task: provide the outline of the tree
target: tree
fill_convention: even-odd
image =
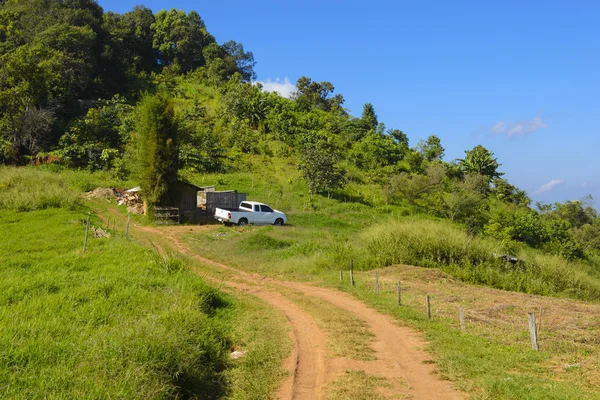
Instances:
[[[336,167],[337,155],[331,145],[321,139],[316,140],[304,144],[300,156],[300,161],[297,168],[303,173],[304,178],[308,185],[310,194],[329,192],[337,188],[343,187],[345,183],[345,172]]]
[[[349,154],[349,158],[360,168],[368,170],[374,170],[378,168],[395,165],[403,159],[407,149],[397,143],[389,136],[380,134],[370,130],[363,138],[356,142]]]
[[[153,206],[167,204],[172,196],[172,190],[177,183],[178,161],[178,127],[175,120],[172,101],[160,92],[158,95],[148,95],[142,99],[137,109],[135,125],[136,131],[137,148],[138,176],[144,200],[151,210]]]
[[[470,218],[476,219],[475,216],[480,213],[485,199],[483,190],[488,184],[484,176],[476,174],[466,174],[463,179],[451,185],[450,190],[442,195],[443,207],[443,212],[451,221],[460,220],[464,221]]]
[[[402,131],[398,129],[389,129],[387,133],[399,144],[407,148],[408,150],[409,144],[408,136]]]
[[[490,180],[494,178],[501,177],[503,173],[498,172],[498,168],[501,166],[494,157],[493,153],[481,145],[478,145],[469,151],[465,151],[466,155],[464,159],[459,159],[458,162],[465,173],[476,173],[485,176]]]
[[[404,172],[391,178],[389,183],[383,189],[384,194],[388,202],[395,200],[399,197],[405,199],[412,205],[417,205],[419,200],[439,188],[442,182],[444,174],[444,169],[442,165],[434,164],[427,166],[426,175],[418,174],[411,174]]]
[[[512,185],[504,179],[500,178],[494,178],[492,182],[494,186],[494,193],[499,200],[508,203],[524,206],[530,206],[531,201],[526,192]]]
[[[442,147],[440,138],[434,135],[432,135],[427,138],[427,141],[422,140],[421,139],[417,145],[417,149],[421,154],[427,161],[441,160],[444,155],[445,149]]]
[[[314,82],[309,78],[304,76],[299,78],[296,85],[297,89],[293,97],[301,110],[309,110],[312,108],[317,108],[327,112],[340,108],[344,101],[343,97],[340,94],[330,97],[335,88],[330,82]]]
[[[367,103],[363,106],[363,110],[361,120],[364,125],[366,130],[376,130],[378,125],[378,120],[373,106],[371,103]]]
[[[158,52],[158,57],[160,65],[165,66],[169,66],[176,63],[184,73],[205,65],[205,61],[203,53],[203,49],[210,44],[215,42],[214,37],[207,32],[205,24],[197,12],[192,11],[187,14],[181,10],[171,9],[170,11],[162,10],[155,15],[155,21],[151,26],[153,34],[153,46]]]

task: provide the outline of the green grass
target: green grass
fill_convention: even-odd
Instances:
[[[596,270],[588,265],[578,262],[568,262],[560,257],[545,255],[532,250],[522,250],[518,256],[522,261],[516,264],[509,264],[493,255],[502,252],[497,243],[479,238],[469,238],[462,231],[446,221],[435,221],[421,220],[417,221],[397,220],[369,228],[362,236],[367,250],[367,259],[369,264],[379,267],[396,264],[407,264],[438,268],[463,281],[503,289],[543,295],[559,295],[591,300],[600,300],[600,278]]]
[[[61,177],[54,173],[32,168],[16,168],[0,166],[0,210],[7,210],[26,211],[53,208],[60,208],[73,209],[78,203],[77,193],[70,189],[67,184]]]
[[[76,207],[72,210],[50,209],[28,212],[0,211],[0,355],[0,398],[223,398],[267,398],[283,376],[280,365],[289,346],[282,316],[269,310],[262,302],[237,295],[227,295],[205,284],[199,276],[189,271],[184,261],[172,256],[162,256],[117,232],[110,238],[89,238],[87,252],[82,251],[86,210]],[[229,354],[233,348],[246,350],[246,357],[236,361],[229,360]],[[92,226],[104,225],[92,216]]]

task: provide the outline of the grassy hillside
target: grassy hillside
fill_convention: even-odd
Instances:
[[[346,269],[352,259],[357,270],[367,270],[400,263],[440,269],[463,281],[527,293],[595,300],[600,300],[600,271],[593,263],[569,260],[526,247],[517,248],[520,261],[517,265],[508,263],[494,255],[504,254],[504,244],[490,237],[468,236],[463,225],[453,224],[448,220],[428,217],[407,206],[385,204],[379,186],[353,182],[330,197],[308,195],[306,184],[292,164],[273,159],[247,158],[247,173],[189,175],[188,179],[200,185],[216,184],[218,190],[235,189],[249,194],[249,199],[263,201],[288,214],[290,225],[281,230],[270,227],[253,227],[242,229],[221,229],[217,232],[208,232],[194,237],[195,244],[214,257],[242,265],[247,258],[253,260],[249,266],[258,271],[300,276],[310,279],[324,271]]]
[[[132,238],[126,239],[121,229],[109,232],[109,238],[97,238],[91,233],[86,253],[82,251],[87,209],[82,206],[75,187],[84,181],[101,180],[103,176],[63,175],[31,169],[4,169],[0,173],[0,258],[0,360],[0,398],[220,398],[225,397],[245,399],[255,395],[264,398],[273,390],[281,376],[279,369],[288,345],[282,318],[255,299],[224,294],[209,286],[199,277],[187,269],[183,260],[170,256],[160,256]],[[228,357],[233,348],[248,351],[245,359],[234,362]],[[104,227],[104,223],[92,214],[92,227]],[[261,365],[263,374],[254,373],[255,365]],[[269,330],[258,329],[264,325],[270,326]]]

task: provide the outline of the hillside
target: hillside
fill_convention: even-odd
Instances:
[[[591,197],[554,204],[533,203],[527,193],[503,178],[502,161],[481,144],[465,150],[464,159],[446,160],[444,145],[436,134],[416,143],[398,127],[387,127],[367,98],[360,116],[350,114],[332,83],[301,77],[290,99],[265,90],[256,81],[254,55],[237,42],[217,43],[198,13],[172,9],[155,12],[141,5],[124,14],[106,12],[94,1],[0,0],[0,258],[1,262],[0,331],[0,392],[5,398],[40,397],[191,398],[275,398],[291,379],[298,387],[294,368],[283,371],[284,359],[307,353],[320,368],[303,365],[299,373],[310,390],[291,393],[333,399],[348,398],[351,387],[357,399],[390,398],[399,390],[409,399],[413,389],[423,396],[429,384],[440,392],[477,399],[598,398],[596,320],[600,295],[600,219]],[[264,202],[288,215],[287,227],[156,226],[153,207],[173,205],[179,181],[247,193],[249,199]],[[97,188],[128,188],[139,186],[149,214],[132,216],[131,230],[125,235],[126,209],[104,199],[88,199],[83,194]],[[398,352],[413,350],[424,380],[419,381],[380,348],[383,343]],[[543,321],[542,352],[529,352],[525,315],[534,311]],[[468,331],[462,332],[456,321],[459,306],[468,308]],[[431,321],[423,313],[425,295],[432,295],[435,315]],[[88,215],[93,228],[89,248],[81,250]],[[347,285],[350,264],[356,273],[357,286]],[[398,306],[395,291],[401,280],[404,305]],[[233,350],[242,350],[242,360],[231,359]],[[319,351],[309,350],[313,332]],[[380,282],[381,295],[375,293],[375,272]]]

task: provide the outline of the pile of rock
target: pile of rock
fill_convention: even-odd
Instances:
[[[127,190],[112,188],[97,188],[83,195],[87,200],[102,198],[112,202],[116,200],[118,205],[126,205],[127,209],[130,214],[143,214],[144,210],[143,201],[141,195],[141,190],[139,187]]]
[[[143,214],[144,210],[143,201],[141,195],[141,189],[138,187],[131,189],[121,192],[118,199],[118,205],[125,204],[127,207],[127,209],[130,214]]]

